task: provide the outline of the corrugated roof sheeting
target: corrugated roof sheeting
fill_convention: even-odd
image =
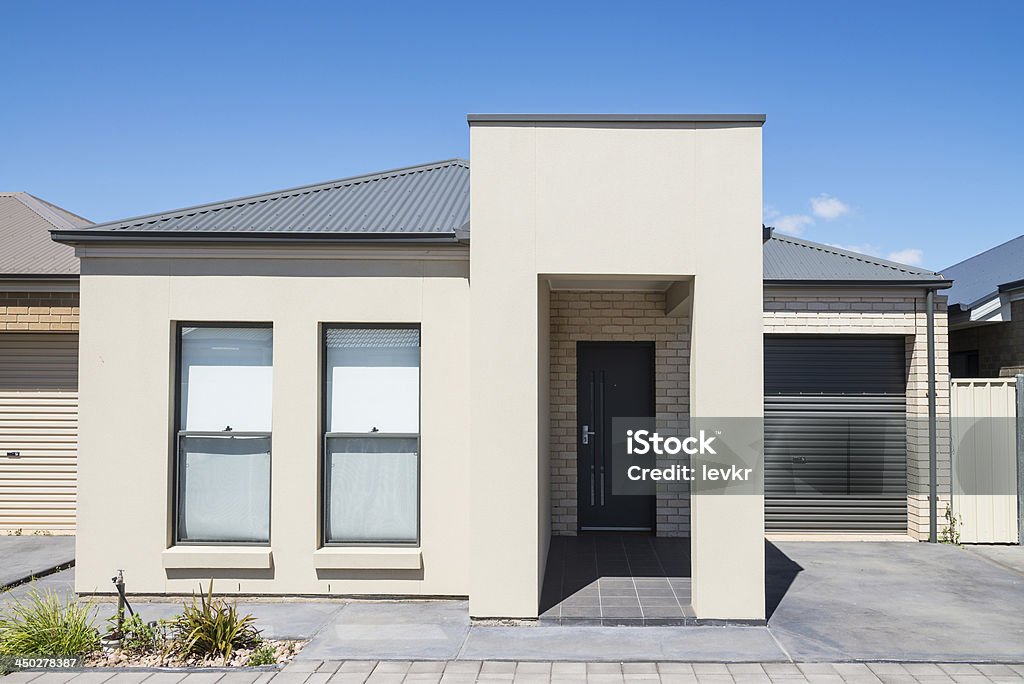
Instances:
[[[940,276],[932,272],[808,241],[773,234],[763,245],[763,277],[765,281],[902,281],[914,282],[939,280]]]
[[[144,232],[149,231],[289,233],[453,233],[469,220],[469,163],[456,159],[376,174],[346,179],[99,225],[94,228],[106,231]]]
[[[79,271],[79,264],[73,247],[56,243],[50,239],[49,231],[83,228],[92,224],[86,220],[23,192],[0,193],[0,275],[76,275]]]
[[[999,290],[999,286],[1024,279],[1024,236],[1020,236],[1005,243],[976,255],[943,270],[943,274],[954,281],[954,285],[947,291],[949,304],[969,307],[995,296]]]

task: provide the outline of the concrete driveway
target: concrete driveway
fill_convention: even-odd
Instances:
[[[26,535],[22,536],[6,535],[0,537],[0,589],[25,581],[33,577],[40,577],[73,564],[75,555],[75,536],[58,536]]]
[[[1024,574],[1011,568],[1014,562],[1024,561],[1024,547],[1001,547],[1004,563],[999,565],[973,550],[946,545],[888,542],[787,542],[767,545],[769,631],[790,656],[796,661],[858,660],[896,660],[1019,661],[1024,659]]]

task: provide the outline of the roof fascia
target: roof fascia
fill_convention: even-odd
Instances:
[[[329,244],[420,245],[459,244],[457,233],[285,233],[166,231],[84,230],[68,231],[50,230],[51,238],[56,242],[73,245],[101,243],[200,244],[287,244],[292,245]]]
[[[809,288],[823,288],[876,287],[886,289],[893,288],[916,289],[930,289],[937,290],[946,289],[952,286],[952,281],[941,280],[798,280],[776,279],[763,279],[764,287]]]
[[[0,278],[0,292],[79,292],[79,278],[78,274],[58,275],[36,275],[30,274],[24,275],[2,274]]]
[[[608,123],[612,124],[629,123],[689,123],[693,124],[708,123],[764,124],[766,120],[765,114],[555,114],[503,113],[481,114],[467,114],[467,121],[470,126],[478,124],[545,124],[549,123],[580,124]]]

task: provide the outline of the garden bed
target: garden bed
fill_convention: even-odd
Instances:
[[[24,598],[10,602],[0,616],[0,659],[14,660],[53,657],[78,657],[85,667],[122,668],[183,668],[278,667],[290,661],[305,645],[305,641],[265,639],[255,617],[239,613],[235,604],[214,596],[212,580],[208,589],[184,602],[180,613],[169,619],[146,622],[138,615],[119,607],[117,616],[97,625],[94,605],[33,588]],[[10,667],[0,663],[0,668]]]
[[[246,648],[234,650],[227,662],[221,657],[185,657],[172,653],[140,653],[120,648],[106,648],[83,657],[85,667],[102,667],[145,668],[157,667],[180,668],[230,667],[241,667],[252,666],[250,662],[255,652],[262,647],[273,652],[273,660],[269,663],[265,657],[259,664],[262,666],[287,664],[302,649],[306,642],[285,640],[264,640],[260,647],[250,649]]]

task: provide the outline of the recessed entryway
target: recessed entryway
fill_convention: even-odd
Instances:
[[[626,625],[678,625],[692,622],[689,540],[685,538],[659,538],[646,534],[607,533],[552,538],[542,594],[540,621],[548,623],[561,624]]]

